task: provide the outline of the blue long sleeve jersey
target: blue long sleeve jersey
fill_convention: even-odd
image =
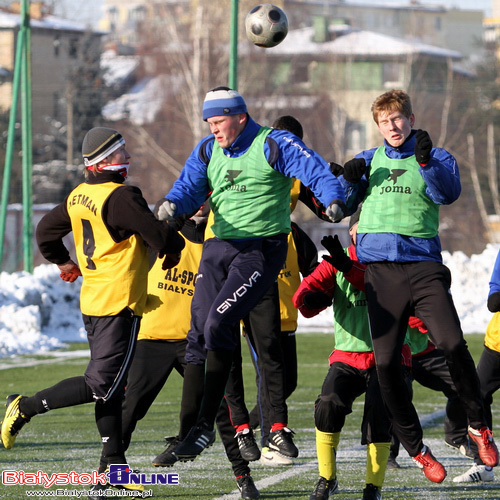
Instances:
[[[345,203],[345,193],[339,181],[330,171],[329,164],[318,154],[309,148],[297,137],[288,131],[272,129],[267,138],[264,148],[264,152],[269,164],[277,171],[288,177],[292,177],[300,179],[304,185],[308,186],[326,208],[334,199]],[[165,197],[176,204],[176,215],[189,214],[198,209],[205,201],[210,191],[207,175],[207,167],[211,158],[215,139],[213,133],[200,141],[188,158],[180,175],[169,192]],[[243,155],[251,145],[261,126],[249,117],[246,127],[231,146],[223,151],[228,157],[233,158]]]
[[[442,262],[440,237],[426,238],[412,237],[394,233],[357,233],[357,254],[360,261],[364,263],[387,261],[394,262],[408,262],[428,260]],[[445,205],[453,203],[459,196],[461,191],[460,177],[457,162],[451,154],[442,148],[433,148],[431,152],[431,159],[425,167],[420,166],[419,171],[427,186],[426,193],[433,202],[439,205]],[[348,213],[353,213],[364,198],[368,185],[366,174],[358,184],[348,183],[341,175],[340,180],[346,192]],[[403,159],[414,155],[417,131],[413,131],[403,145],[398,148],[394,148],[384,141],[387,157],[394,159]],[[377,147],[360,153],[356,157],[365,159],[367,166],[370,165]]]
[[[497,256],[492,274],[489,284],[489,292],[488,296],[492,295],[493,293],[500,292],[500,251]]]

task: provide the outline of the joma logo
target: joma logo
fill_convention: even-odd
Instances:
[[[242,173],[242,170],[230,170],[230,169],[226,171],[226,175],[224,180],[232,184],[237,177]]]
[[[399,177],[406,173],[406,170],[402,169],[391,169],[391,172],[387,179],[393,181],[394,186],[396,184]]]
[[[399,169],[392,169],[391,172],[387,178],[388,181],[392,181],[394,185],[382,186],[381,189],[380,194],[388,193],[392,192],[406,194],[411,194],[412,192],[410,187],[405,187],[396,185],[398,180],[403,174],[407,172],[407,170]]]
[[[392,192],[406,194],[412,194],[411,188],[410,187],[396,186],[384,186],[386,187],[381,187],[381,190],[379,194],[383,195],[381,194]]]

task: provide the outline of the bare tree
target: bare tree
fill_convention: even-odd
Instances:
[[[487,153],[488,175],[489,185],[495,213],[500,215],[500,204],[498,188],[498,171],[495,152],[494,125],[490,122],[487,127]]]
[[[441,121],[440,134],[437,144],[439,147],[443,147],[443,145],[446,141],[448,130],[448,122],[452,100],[453,90],[453,72],[452,61],[449,57],[447,60],[447,83],[445,93],[445,97],[442,110],[442,117]]]

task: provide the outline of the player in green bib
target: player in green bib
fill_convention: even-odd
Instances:
[[[480,457],[488,467],[498,465],[498,452],[484,414],[478,376],[464,337],[450,291],[451,274],[442,262],[440,241],[438,236],[439,206],[453,203],[460,195],[460,179],[456,159],[443,148],[434,148],[429,133],[424,130],[413,130],[415,119],[409,95],[401,90],[391,90],[378,97],[372,105],[373,117],[384,139],[384,146],[364,151],[345,164],[342,182],[347,193],[347,205],[351,211],[362,201],[363,207],[359,223],[357,252],[360,261],[367,265],[365,279],[370,325],[381,391],[391,416],[394,431],[402,444],[428,479],[434,482],[443,482],[447,472],[423,442],[423,432],[407,386],[401,376],[400,355],[410,315],[419,317],[429,329],[434,344],[443,351],[456,389],[467,411],[469,436],[478,445]]]
[[[156,204],[159,219],[183,217],[199,207],[209,194],[214,215],[213,236],[205,241],[191,310],[192,318],[186,353],[187,368],[183,386],[204,384],[204,393],[197,423],[175,451],[181,459],[195,458],[215,440],[214,421],[224,393],[239,332],[239,323],[259,302],[276,280],[286,258],[288,235],[290,231],[290,191],[293,177],[300,180],[309,188],[324,207],[330,221],[339,221],[344,215],[345,194],[337,178],[331,173],[329,165],[322,157],[306,146],[300,138],[286,131],[263,127],[250,118],[244,98],[236,90],[218,86],[207,93],[203,106],[203,119],[209,124],[211,134],[199,142],[187,160],[180,175],[167,195]],[[288,427],[288,413],[282,389],[277,392],[273,407],[272,429],[268,444],[291,458],[298,456],[298,450],[292,439],[293,433]],[[276,359],[276,381],[283,381],[282,360]],[[192,367],[203,376],[194,378]]]
[[[356,234],[360,209],[351,216],[349,223],[350,246],[344,249],[337,237],[328,236],[322,239],[322,244],[330,253],[309,276],[305,277],[294,296],[294,304],[305,318],[313,317],[333,303],[335,348],[329,357],[330,368],[321,388],[321,393],[315,401],[314,412],[319,478],[309,500],[325,500],[338,492],[337,469],[336,457],[342,431],[347,415],[352,412],[354,401],[365,393],[365,398],[361,431],[361,444],[367,445],[366,484],[363,493],[363,500],[380,500],[389,452],[391,436],[389,418],[385,409],[379,387],[369,326],[366,296],[364,292],[364,280],[365,266],[358,261],[356,253]],[[407,345],[402,361],[408,368],[410,361],[410,349]]]

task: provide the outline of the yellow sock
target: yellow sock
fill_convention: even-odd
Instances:
[[[319,475],[328,480],[336,478],[336,451],[340,438],[340,432],[336,433],[320,432],[316,427],[316,447],[317,451]]]
[[[366,480],[366,484],[372,484],[380,488],[382,487],[384,481],[388,458],[390,453],[390,442],[384,442],[382,443],[372,443],[368,444],[367,449]]]

